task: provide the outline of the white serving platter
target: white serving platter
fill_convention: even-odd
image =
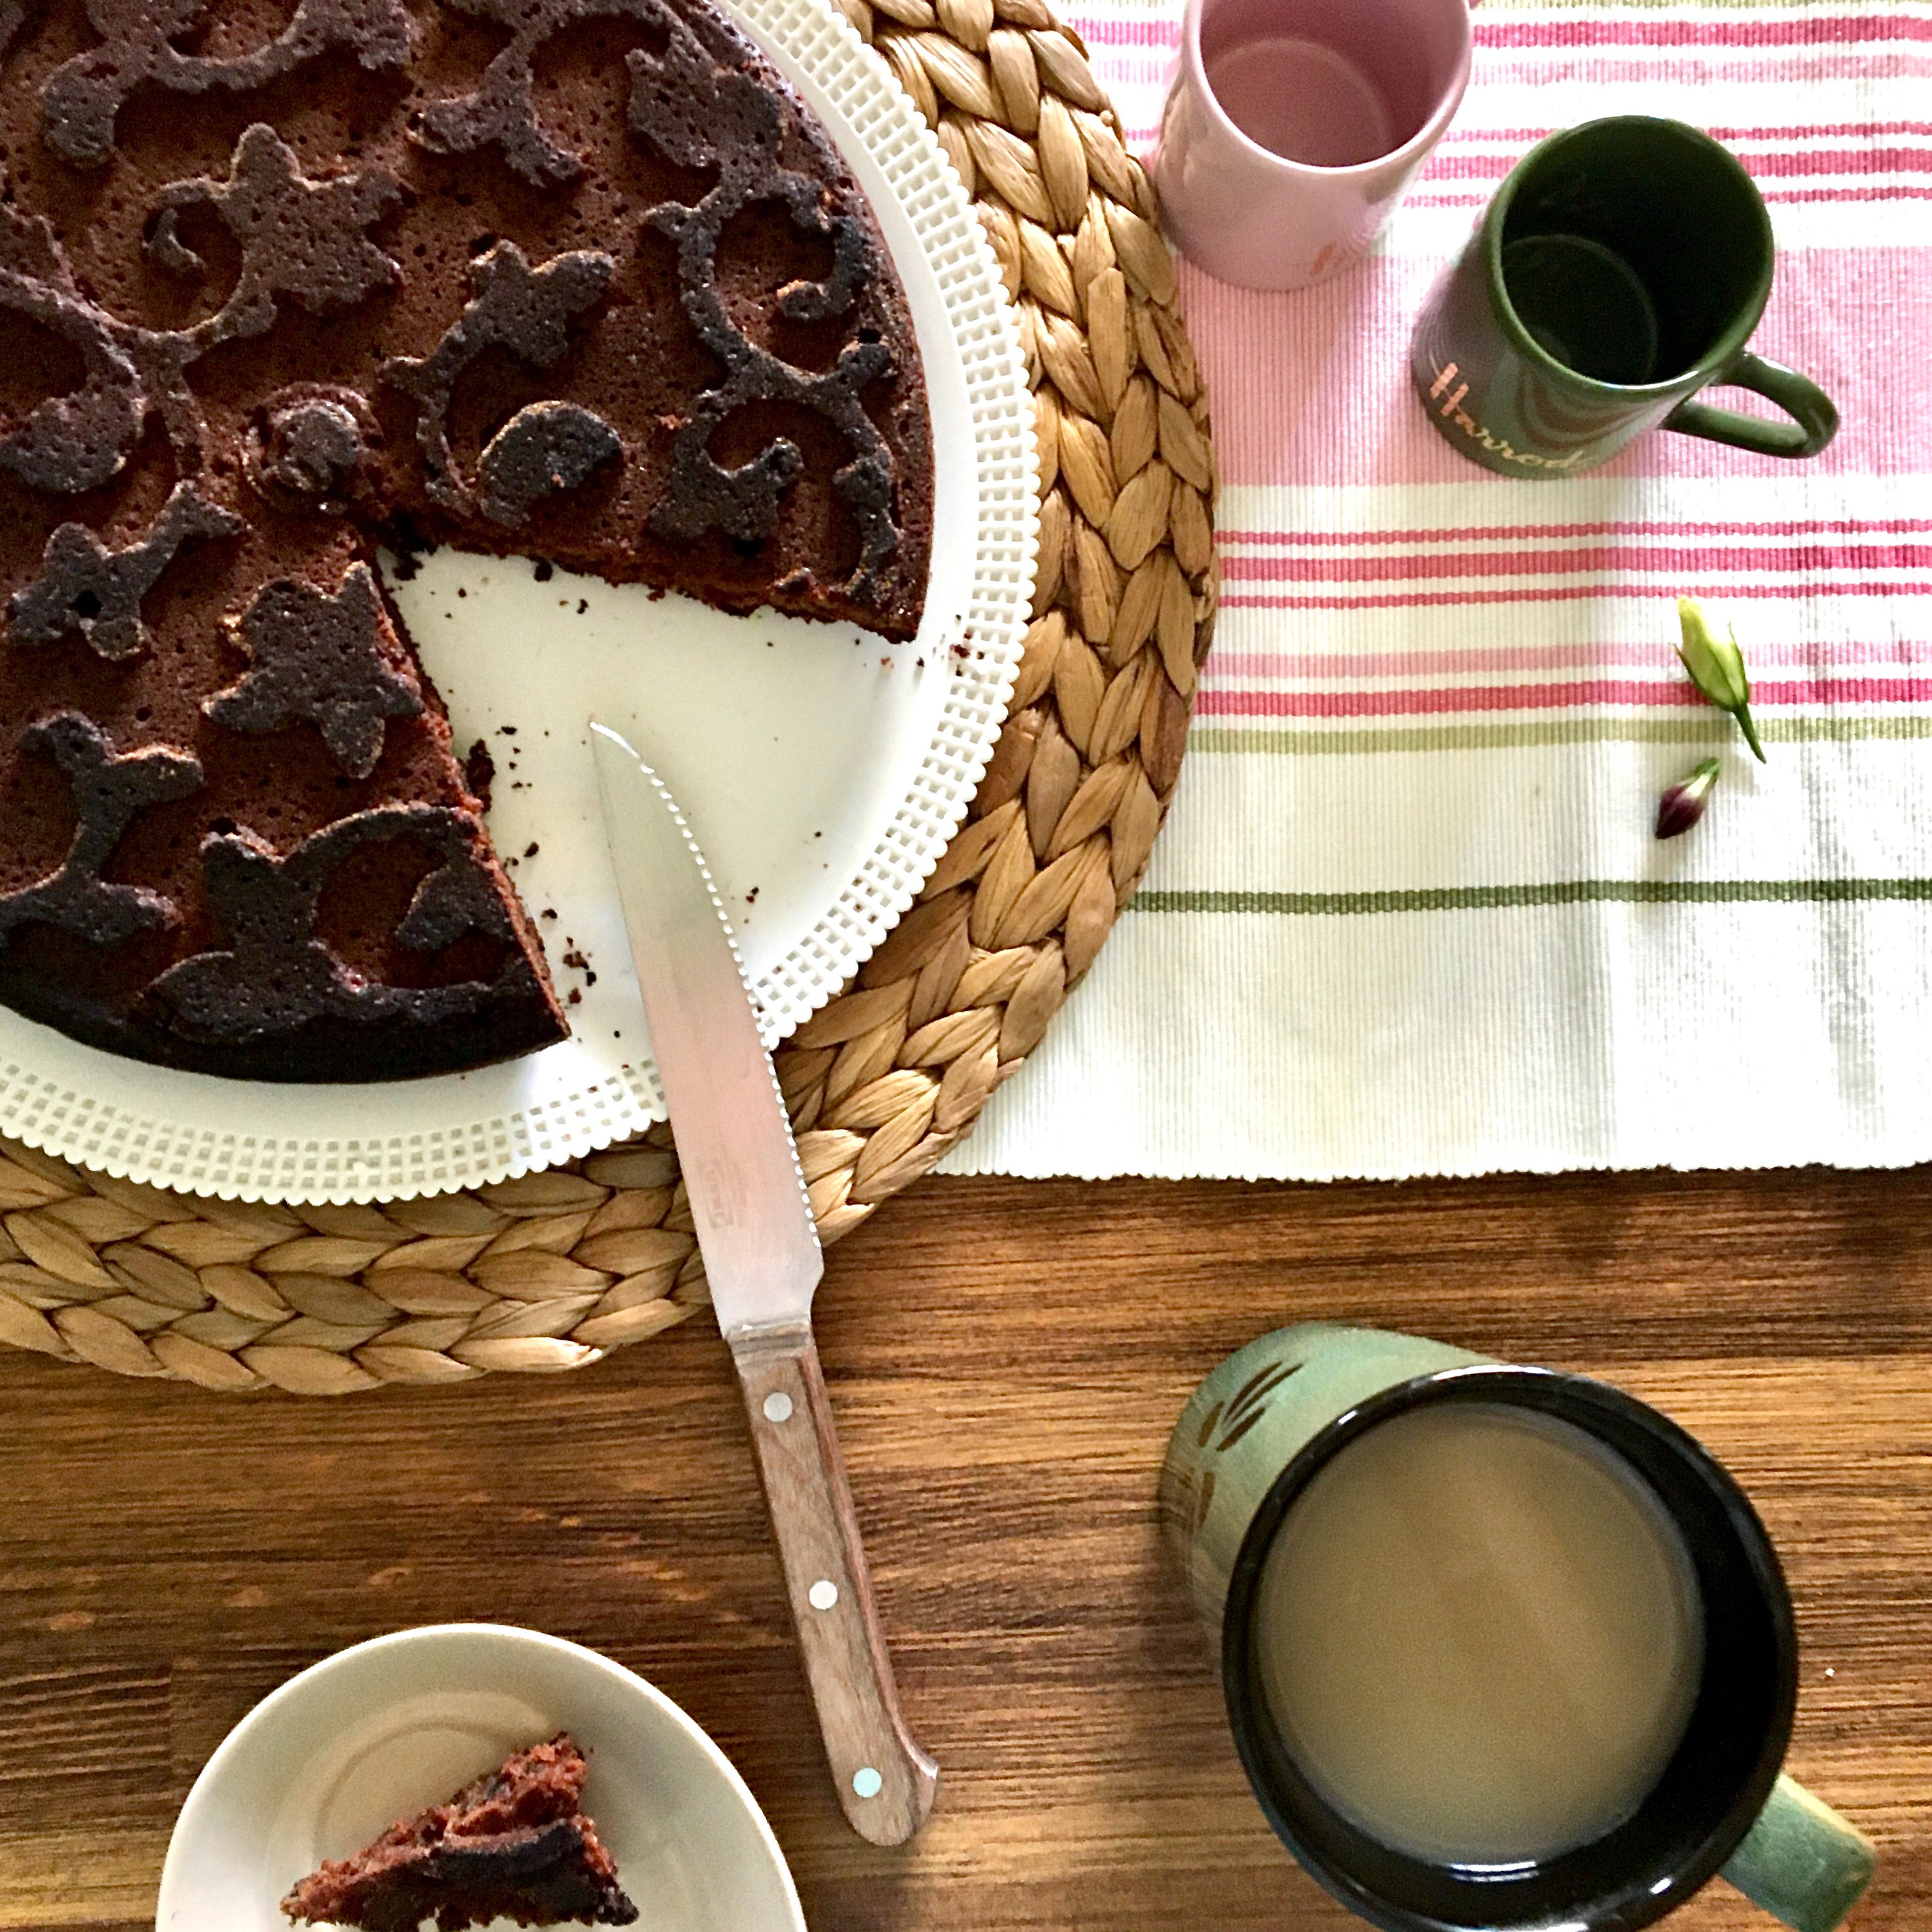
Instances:
[[[910,644],[768,613],[734,619],[679,598],[443,551],[389,586],[451,712],[459,746],[484,739],[498,767],[488,823],[539,926],[574,1036],[546,1051],[465,1074],[373,1084],[299,1086],[240,1082],[152,1066],[102,1052],[0,1007],[0,1133],[116,1176],[230,1198],[320,1202],[404,1198],[500,1180],[613,1143],[663,1117],[597,808],[586,725],[592,714],[624,733],[668,782],[694,828],[725,897],[768,1041],[778,1040],[838,991],[910,904],[962,818],[1002,724],[1028,617],[1037,541],[1032,416],[1016,318],[982,231],[944,154],[908,98],[828,0],[722,0],[819,114],[871,202],[905,286],[928,386],[936,464],[934,544],[923,625]]]
[[[424,1626],[360,1644],[302,1672],[256,1706],[215,1751],[191,1788],[169,1843],[158,1902],[156,1932],[291,1932],[278,1900],[325,1859],[350,1857],[396,1820],[445,1799],[518,1750],[568,1730],[589,1761],[584,1802],[648,1932],[806,1932],[805,1921],[780,1849],[753,1796],[716,1744],[668,1696],[598,1653],[534,1630],[487,1624]]]

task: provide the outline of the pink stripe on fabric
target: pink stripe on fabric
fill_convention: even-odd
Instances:
[[[1403,579],[1625,573],[1647,570],[1672,576],[1720,570],[1810,572],[1932,568],[1932,546],[1904,545],[1761,547],[1730,550],[1609,544],[1592,548],[1360,556],[1329,554],[1309,559],[1277,556],[1234,556],[1223,560],[1223,578],[1227,583],[1291,579],[1312,582],[1385,581]],[[1932,593],[1932,578],[1924,586]]]
[[[1774,155],[1742,154],[1749,170],[1761,183],[1814,176],[1837,178],[1864,173],[1919,172],[1932,166],[1932,149],[1909,151],[1920,158],[1916,161],[1874,159],[1876,154],[1903,154],[1903,150],[1804,149],[1784,151]],[[1498,182],[1538,136],[1525,140],[1524,149],[1501,154],[1444,158],[1438,150],[1419,177],[1424,189],[1405,198],[1408,205],[1432,207],[1479,206],[1486,201],[1489,184]],[[1856,200],[1922,198],[1924,190],[1902,185],[1891,190],[1864,190],[1847,186],[1805,192],[1774,186],[1764,188],[1765,197],[1772,202],[1826,199]],[[1158,134],[1157,123],[1127,129],[1128,143],[1138,151],[1150,148]],[[1462,179],[1484,184],[1481,189],[1428,192],[1428,184]]]
[[[1898,184],[1858,188],[1772,189],[1763,190],[1763,199],[1768,203],[1801,203],[1832,201],[1852,202],[1908,201],[1932,198],[1932,188]]]
[[[1089,46],[1150,46],[1169,48],[1179,46],[1182,26],[1178,13],[1158,19],[1132,18],[1072,11],[1064,16]]]
[[[1819,138],[1850,137],[1863,140],[1901,135],[1932,135],[1932,122],[1857,122],[1816,124],[1796,123],[1732,127],[1712,125],[1704,129],[1712,138],[1727,142],[1774,142]],[[1556,130],[1552,126],[1512,128],[1452,126],[1443,136],[1442,147],[1504,142],[1529,146]]]
[[[1395,543],[1412,544],[1548,538],[1598,535],[1683,536],[1730,534],[1766,536],[1874,531],[1888,532],[1932,531],[1932,518],[1736,522],[1606,521],[1433,528],[1400,526],[1380,530],[1344,531],[1221,529],[1217,538],[1223,546],[1241,544],[1331,545]]]
[[[1750,174],[1759,179],[1840,174],[1909,173],[1932,169],[1932,146],[1898,146],[1766,150],[1740,146],[1735,151]]]
[[[1232,688],[1258,680],[1406,677],[1564,670],[1593,666],[1655,670],[1664,674],[1680,675],[1676,658],[1668,646],[1647,642],[1596,642],[1456,650],[1370,652],[1235,652],[1216,648],[1203,667],[1203,688]],[[1932,640],[1892,640],[1879,643],[1764,642],[1754,640],[1750,652],[1752,667],[1780,666],[1822,673],[1831,669],[1932,666]]]
[[[1932,198],[1932,188],[1898,184],[1863,188],[1838,187],[1810,190],[1767,188],[1762,190],[1762,198],[1768,204],[1796,204],[1820,202],[1856,202],[1915,201]],[[1486,194],[1434,194],[1420,193],[1406,197],[1406,206],[1420,208],[1461,208],[1478,212],[1487,202]]]
[[[1619,58],[1590,62],[1582,78],[1622,85],[1685,80],[1687,64],[1694,64],[1700,80],[1719,79],[1756,86],[1772,84],[1805,86],[1820,79],[1909,79],[1932,71],[1932,61],[1923,52],[1902,52],[1885,56],[1810,56],[1771,63],[1724,59],[1708,62],[1687,53],[1648,62]],[[1157,119],[1132,118],[1157,105],[1157,100],[1133,98],[1136,91],[1163,89],[1172,68],[1175,48],[1147,52],[1096,55],[1096,70],[1115,94],[1126,140],[1138,152],[1157,131]],[[1852,140],[1932,134],[1932,123],[1858,123],[1706,129],[1726,144],[1840,137]],[[1526,88],[1579,78],[1576,62],[1491,63],[1478,73],[1478,84],[1490,90],[1503,85]],[[1554,129],[1504,129],[1480,126],[1449,132],[1444,145],[1513,144],[1525,150]]]
[[[1822,124],[1796,124],[1744,127],[1712,126],[1705,130],[1712,138],[1728,142],[1768,142],[1814,138],[1846,137],[1868,139],[1904,135],[1932,135],[1932,122],[1845,122]]]
[[[1404,578],[1576,578],[1651,570],[1676,578],[1694,571],[1708,577],[1714,570],[1927,570],[1932,566],[1932,544],[1795,544],[1790,549],[1699,549],[1609,543],[1582,550],[1437,550],[1378,556],[1228,556],[1220,573],[1228,584],[1262,584],[1290,577],[1307,584],[1384,584]]]
[[[1537,484],[1493,476],[1457,454],[1430,426],[1406,376],[1410,332],[1441,262],[1390,254],[1372,257],[1357,272],[1305,291],[1275,295],[1234,289],[1182,264],[1183,299],[1214,400],[1216,435],[1224,479],[1234,484],[1317,485],[1462,482],[1513,493],[1510,511],[1498,500],[1497,520],[1527,513]],[[1932,472],[1932,411],[1924,406],[1923,346],[1932,339],[1932,250],[1893,248],[1785,251],[1756,350],[1814,376],[1838,404],[1844,425],[1834,443],[1805,473],[1901,475]],[[1790,476],[1787,464],[1688,436],[1659,431],[1640,438],[1598,474],[1606,476]]]
[[[1479,12],[1472,26],[1477,48],[1495,50],[1564,47],[1745,48],[1862,45],[1889,41],[1932,41],[1932,20],[1912,14],[1870,14],[1805,15],[1780,20],[1665,18],[1650,20],[1484,19]],[[1178,15],[1150,19],[1079,11],[1067,16],[1082,38],[1091,46],[1171,47],[1178,44],[1181,26]]]
[[[1755,178],[1762,179],[1806,176],[1922,172],[1932,167],[1932,146],[1891,146],[1776,150],[1736,148],[1737,158]],[[1521,158],[1519,152],[1445,152],[1438,150],[1419,178],[1425,182],[1460,179],[1501,180]]]
[[[1352,596],[1314,594],[1296,596],[1229,592],[1221,600],[1222,608],[1285,609],[1372,609],[1518,603],[1568,602],[1595,598],[1656,602],[1660,593],[1654,584],[1625,584],[1571,586],[1523,586],[1508,590],[1372,594]],[[1676,585],[1678,594],[1710,598],[1802,599],[1822,596],[1922,597],[1932,593],[1932,586],[1924,583],[1862,583],[1854,585],[1805,583],[1752,584],[1730,581]]]
[[[1486,19],[1478,12],[1473,23],[1475,44],[1492,49],[1597,46],[1738,47],[1834,46],[1932,40],[1932,20],[1922,15],[1873,12],[1836,14],[1806,13],[1778,20],[1736,16],[1727,18],[1571,19],[1560,17]]]
[[[1688,708],[1705,702],[1688,682],[1657,682],[1600,678],[1546,685],[1516,685],[1414,690],[1312,692],[1202,690],[1197,697],[1197,716],[1342,718],[1545,710],[1593,704],[1651,708]],[[1932,679],[1868,679],[1854,680],[1790,680],[1754,685],[1754,708],[1817,707],[1852,704],[1921,704],[1932,700]]]
[[[1786,86],[1804,87],[1820,80],[1898,80],[1932,73],[1932,60],[1924,54],[1895,45],[1868,52],[1836,52],[1819,49],[1778,55],[1760,50],[1745,56],[1688,46],[1651,56],[1579,53],[1548,59],[1480,54],[1472,87],[1527,88],[1583,82],[1624,86],[1653,82],[1707,84],[1718,80],[1756,86]]]
[[[1683,709],[1703,701],[1690,686],[1598,679],[1556,685],[1466,687],[1430,690],[1300,692],[1200,691],[1196,698],[1196,716],[1352,718],[1552,710],[1593,704]]]

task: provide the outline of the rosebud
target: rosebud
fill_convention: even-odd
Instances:
[[[1711,704],[1735,716],[1751,750],[1762,763],[1766,757],[1748,708],[1751,688],[1734,631],[1727,640],[1720,640],[1712,633],[1700,606],[1690,598],[1679,597],[1678,604],[1682,638],[1678,653],[1696,688]]]
[[[1702,761],[1690,773],[1668,788],[1660,799],[1654,835],[1660,840],[1676,837],[1689,830],[1702,817],[1710,793],[1720,774],[1720,761],[1714,758]]]

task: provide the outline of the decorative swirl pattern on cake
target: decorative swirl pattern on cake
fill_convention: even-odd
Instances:
[[[238,534],[245,527],[242,519],[211,502],[190,482],[177,483],[146,537],[127,549],[111,551],[86,525],[63,524],[52,534],[44,554],[42,575],[10,598],[8,608],[12,636],[17,644],[45,646],[76,633],[102,660],[119,662],[140,656],[151,641],[141,616],[141,602],[188,542]]]
[[[208,836],[200,848],[208,902],[230,942],[227,947],[190,956],[160,975],[151,989],[191,1034],[222,1044],[290,1034],[322,1019],[404,1020],[422,1027],[473,1012],[489,1000],[534,987],[530,964],[513,950],[494,979],[422,988],[374,982],[348,968],[317,932],[322,894],[344,862],[371,846],[405,838],[427,850],[437,863],[418,886],[394,936],[403,947],[419,952],[434,952],[472,932],[509,943],[514,929],[488,874],[483,829],[473,816],[449,808],[419,806],[378,808],[336,820],[284,855],[248,830]]]
[[[117,756],[107,736],[94,722],[76,711],[62,711],[31,725],[21,736],[22,748],[51,756],[70,786],[77,820],[69,849],[58,870],[38,884],[0,898],[0,946],[29,922],[50,924],[98,945],[108,945],[178,922],[178,910],[169,898],[144,886],[104,881],[101,875],[129,825],[142,810],[193,794],[202,784],[202,768],[194,758],[156,747]]]
[[[99,50],[70,60],[50,77],[41,96],[44,137],[54,152],[78,166],[104,166],[112,158],[118,110],[140,87],[150,84],[190,96],[216,90],[240,93],[284,76],[333,46],[348,47],[366,70],[395,68],[407,64],[413,46],[410,19],[400,0],[302,0],[282,33],[248,56],[219,60],[182,52],[173,43],[203,24],[211,0],[88,0],[86,17],[105,44]],[[0,30],[0,52],[8,36]]]
[[[50,398],[33,410],[0,442],[0,466],[34,489],[50,493],[79,494],[104,484],[120,471],[140,433],[148,407],[141,370],[121,339],[119,326],[83,296],[47,221],[0,201],[0,305],[63,339],[82,360],[84,379],[80,389]]]
[[[367,563],[352,565],[334,595],[283,579],[262,588],[242,616],[231,621],[232,633],[250,656],[250,668],[237,684],[206,700],[203,711],[218,724],[245,733],[273,733],[304,722],[314,724],[343,770],[359,780],[371,775],[382,752],[387,719],[418,716],[424,709],[421,692],[386,625],[373,574]]]
[[[511,527],[524,523],[540,501],[581,487],[602,466],[622,456],[622,444],[614,430],[596,414],[572,403],[548,400],[527,406],[512,416],[484,448],[478,461],[477,508],[493,522]]]
[[[0,1000],[88,1041],[173,1064],[273,1078],[356,1078],[448,1070],[559,1039],[568,1030],[506,874],[495,865],[439,706],[384,604],[374,555],[444,542],[544,558],[747,610],[762,604],[913,636],[923,596],[932,512],[930,442],[910,317],[869,215],[825,133],[748,40],[701,0],[96,0],[38,10],[0,1],[0,308],[8,380],[0,392],[0,568],[12,708],[0,724],[1,942],[36,920],[108,946],[140,931],[164,935],[63,975],[41,970],[44,943],[0,944]],[[59,869],[10,855],[6,814],[37,826],[50,754],[75,788],[80,830]],[[359,926],[350,964],[328,950],[324,887],[352,854],[354,892],[409,911],[391,931]],[[127,843],[114,884],[100,878],[135,813],[192,792],[194,803]],[[387,987],[357,968],[415,952],[436,957],[385,976],[458,983]]]
[[[80,392],[49,399],[0,446],[0,463],[38,489],[73,494],[95,488],[119,473],[151,410],[163,416],[178,464],[194,472],[204,460],[202,411],[188,381],[188,369],[214,348],[268,332],[285,296],[313,314],[352,305],[400,279],[400,267],[363,234],[399,196],[398,184],[379,170],[313,182],[303,176],[294,152],[265,124],[254,124],[240,136],[226,182],[197,178],[170,184],[160,193],[146,232],[146,250],[159,267],[195,279],[206,273],[202,260],[179,239],[178,218],[190,208],[212,211],[238,243],[242,259],[236,285],[218,311],[188,328],[161,332],[118,320],[84,295],[47,223],[0,207],[0,304],[64,337],[82,355],[88,376]]]
[[[354,392],[337,386],[297,382],[268,396],[246,431],[242,452],[243,472],[251,488],[278,509],[346,514],[362,484],[367,459],[382,445],[382,434],[366,400]]]
[[[681,167],[719,172],[717,184],[695,206],[669,202],[651,208],[646,218],[677,245],[685,310],[702,343],[725,367],[725,380],[706,390],[676,432],[670,483],[652,518],[652,529],[665,538],[690,538],[715,526],[742,542],[763,542],[776,526],[782,498],[804,465],[796,444],[781,436],[746,464],[728,469],[712,454],[712,438],[736,412],[760,403],[795,404],[818,412],[837,428],[854,452],[833,483],[860,529],[861,557],[845,589],[862,600],[876,592],[876,569],[898,548],[892,454],[860,399],[865,388],[893,368],[892,351],[879,340],[848,342],[828,373],[802,371],[748,338],[730,316],[719,287],[718,254],[724,226],[734,216],[764,200],[780,201],[799,233],[830,242],[833,268],[824,284],[794,281],[778,292],[778,312],[795,322],[817,322],[847,314],[874,267],[864,228],[812,178],[784,167],[780,154],[784,127],[775,101],[749,77],[717,60],[686,22],[659,0],[640,0],[652,5],[669,39],[661,58],[635,50],[626,58],[634,83],[628,112],[632,130]]]
[[[201,257],[179,239],[179,218],[189,209],[205,208],[215,214],[241,247],[242,262],[237,285],[214,316],[179,334],[200,354],[226,340],[264,333],[276,320],[278,296],[287,296],[314,314],[348,307],[401,279],[400,265],[366,238],[365,232],[398,198],[401,190],[393,177],[380,170],[313,181],[303,176],[296,154],[266,124],[256,123],[244,131],[236,148],[227,181],[194,178],[170,186],[160,196],[146,227],[147,250],[154,262],[172,273],[199,279],[206,271]]]
[[[446,508],[461,513],[475,507],[475,492],[460,476],[451,448],[448,416],[456,384],[469,366],[488,349],[500,346],[539,370],[553,367],[568,346],[568,323],[592,308],[604,295],[616,266],[611,256],[594,251],[578,250],[554,256],[534,270],[514,243],[500,241],[472,266],[475,296],[429,356],[422,358],[397,358],[384,364],[383,377],[418,404],[417,439],[427,468],[430,494]]]
[[[625,19],[658,26],[664,11],[658,0],[444,0],[454,10],[510,30],[511,39],[488,62],[478,90],[468,95],[434,102],[412,118],[411,138],[429,152],[444,154],[470,153],[493,146],[500,147],[507,164],[526,182],[539,188],[566,187],[583,174],[583,159],[550,137],[536,112],[533,60],[541,46],[572,23],[596,19]]]

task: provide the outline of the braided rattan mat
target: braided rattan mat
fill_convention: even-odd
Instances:
[[[797,1032],[776,1057],[822,1237],[832,1241],[933,1166],[1037,1041],[1136,886],[1172,794],[1218,592],[1210,524],[1215,483],[1205,404],[1148,184],[1076,37],[1036,0],[838,0],[934,128],[977,206],[1019,313],[1041,448],[1042,543],[1032,622],[1006,726],[968,818],[916,904],[846,991]],[[0,1170],[0,1342],[129,1374],[320,1394],[578,1366],[678,1322],[707,1298],[668,1129],[626,1147],[491,1187],[386,1206],[284,1208],[227,1203],[112,1180],[5,1142]]]

